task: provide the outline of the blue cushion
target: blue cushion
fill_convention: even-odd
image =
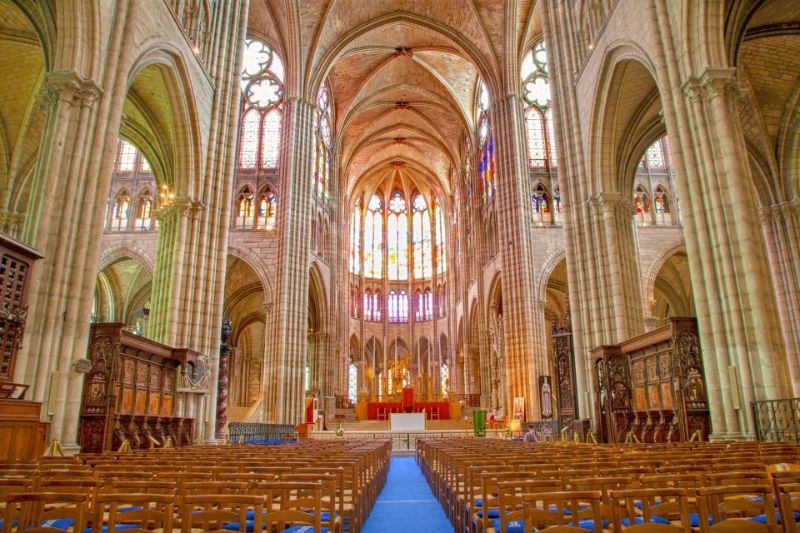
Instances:
[[[143,510],[143,507],[139,506],[120,506],[122,507],[118,507],[117,512],[121,512],[121,513],[134,511]]]
[[[492,519],[501,517],[500,516],[500,512],[498,508],[492,508],[488,509],[488,518]],[[483,518],[484,514],[483,516],[484,510],[480,510],[476,513],[479,518]]]
[[[700,518],[698,513],[690,513],[689,516],[689,520],[690,526],[694,528],[699,527],[700,522]],[[709,515],[708,520],[708,524],[713,524],[713,517]]]
[[[594,531],[594,519],[580,519],[577,525],[581,528],[590,531]],[[608,527],[609,523],[607,520],[602,520],[601,525],[604,529]],[[574,522],[567,525],[574,526]]]
[[[524,521],[520,520],[515,520],[507,523],[507,533],[526,533],[524,523]],[[495,531],[499,533],[501,530],[501,520],[497,518],[493,520],[493,524]],[[535,531],[532,527],[530,531]]]
[[[482,507],[483,503],[483,500],[480,498],[476,498],[474,501],[475,508],[476,507]]]
[[[248,510],[246,513],[246,520],[253,521],[255,518],[255,511],[253,510]],[[262,512],[262,516],[266,516],[267,512],[268,511],[264,510]]]
[[[658,524],[671,524],[671,521],[659,516],[651,516],[651,522]],[[634,525],[640,525],[645,523],[644,517],[637,516],[634,520]],[[626,527],[630,527],[630,519],[626,517],[621,519],[621,524]]]
[[[752,521],[760,523],[765,524],[767,523],[767,519],[766,514],[762,514],[749,519]],[[794,518],[795,522],[800,521],[800,512],[795,510],[794,514]],[[781,524],[781,516],[779,512],[776,512],[776,519],[778,524]]]
[[[240,524],[237,522],[231,522],[223,524],[222,529],[234,531],[240,531]],[[254,525],[255,520],[246,520],[246,531],[249,533],[253,533],[255,524]],[[262,523],[262,528],[264,527]]]
[[[281,533],[314,533],[314,526],[308,525],[296,525],[286,529]],[[328,533],[329,529],[324,527],[320,529],[320,533]]]
[[[40,527],[46,527],[58,529],[67,529],[71,527],[75,523],[75,519],[65,518],[55,519],[46,520],[41,522]]]

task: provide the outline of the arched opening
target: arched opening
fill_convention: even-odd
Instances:
[[[149,338],[148,326],[150,311],[150,301],[152,286],[152,274],[139,260],[129,257],[122,257],[101,270],[98,275],[93,308],[92,321],[101,323],[106,322],[121,322],[126,324],[126,328],[134,334]]]
[[[38,104],[37,97],[41,92],[48,66],[45,50],[40,40],[40,34],[30,19],[20,10],[14,1],[0,0],[0,11],[3,15],[3,30],[0,34],[0,72],[6,73],[0,81],[0,94],[4,95],[0,102],[0,183],[4,184],[0,193],[0,207],[4,215],[0,224],[0,231],[17,239],[22,239],[26,215],[29,211],[35,212],[39,200],[31,197],[35,179],[36,165],[46,120],[45,107]],[[54,205],[42,205],[43,210],[52,209]]]
[[[265,287],[252,265],[245,260],[234,255],[229,255],[227,259],[223,310],[232,327],[230,342],[231,351],[228,364],[229,402],[228,421],[242,421],[253,415],[263,398],[264,372],[266,345]]]

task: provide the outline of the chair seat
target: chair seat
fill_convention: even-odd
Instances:
[[[666,525],[671,524],[671,521],[665,518],[658,516],[651,516],[651,522],[657,524],[662,524]],[[640,525],[645,523],[644,517],[635,517],[634,521],[634,525]],[[628,517],[626,517],[621,519],[621,524],[626,527],[630,527],[630,521]]]
[[[532,527],[526,532],[525,529],[524,521],[520,520],[509,521],[506,525],[507,527],[506,529],[507,533],[528,533],[535,532],[535,528]],[[501,520],[497,518],[493,520],[494,532],[498,533],[502,531],[501,526]]]
[[[314,533],[314,526],[308,525],[296,525],[286,529],[281,533]],[[330,529],[322,527],[324,528],[320,528],[320,533],[329,533]]]
[[[240,524],[237,522],[230,522],[222,525],[222,529],[226,530],[235,531],[240,531]],[[252,520],[246,520],[246,533],[254,533],[255,521],[254,519]],[[263,530],[263,524],[262,527]]]
[[[65,518],[60,519],[54,519],[46,520],[42,521],[40,527],[44,527],[58,529],[69,529],[75,523],[75,519]]]
[[[767,519],[766,514],[761,514],[763,515],[758,515],[751,518],[750,517],[750,521],[765,524],[767,523]],[[800,521],[800,512],[796,511],[793,513],[794,521],[796,522]],[[778,524],[782,524],[780,511],[775,513],[776,519]]]
[[[119,523],[115,525],[114,531],[119,531],[127,529],[138,529],[140,526],[137,524],[121,524]],[[104,524],[101,528],[101,533],[109,533],[109,526]],[[92,533],[93,529],[92,527],[86,527],[81,533]]]

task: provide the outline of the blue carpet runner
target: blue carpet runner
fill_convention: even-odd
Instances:
[[[401,532],[432,533],[455,533],[438,501],[432,493],[413,456],[394,456],[391,460],[387,481],[374,506],[364,526],[363,533],[397,533]]]

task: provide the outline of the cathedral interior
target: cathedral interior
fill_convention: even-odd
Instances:
[[[28,402],[32,432],[16,437],[0,405],[0,434],[45,448],[54,441],[67,454],[170,443],[190,445],[226,442],[230,428],[255,424],[305,426],[302,434],[387,430],[393,414],[423,413],[429,428],[462,432],[483,415],[490,429],[522,433],[529,422],[541,431],[606,442],[762,439],[764,409],[800,394],[800,2],[786,0],[0,0],[0,234],[1,239],[0,402]]]

